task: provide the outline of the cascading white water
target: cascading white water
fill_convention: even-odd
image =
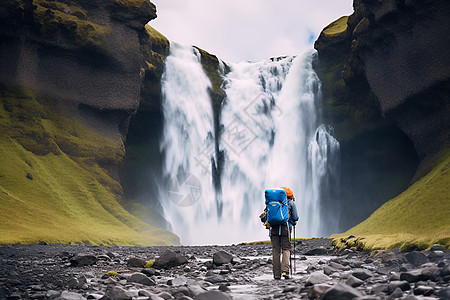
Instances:
[[[244,241],[267,239],[267,232],[261,225],[258,216],[264,209],[264,188],[288,186],[294,191],[300,217],[300,221],[297,230],[299,236],[320,236],[325,228],[320,206],[323,188],[331,165],[339,150],[339,144],[332,136],[330,130],[318,123],[316,102],[320,100],[320,82],[312,67],[314,52],[309,52],[300,57],[286,57],[253,63],[245,62],[231,65],[231,72],[225,76],[223,88],[227,94],[220,115],[221,127],[218,139],[218,148],[224,155],[219,191],[213,191],[211,168],[215,161],[213,121],[211,103],[207,92],[210,82],[203,72],[198,57],[192,47],[183,47],[174,44],[167,58],[162,82],[163,90],[164,134],[161,146],[165,156],[163,171],[167,179],[181,173],[195,176],[181,176],[184,184],[171,184],[169,196],[162,194],[165,217],[172,223],[174,232],[179,234],[183,243],[206,244],[226,244]],[[187,206],[180,186],[186,186],[191,196]],[[191,192],[201,186],[202,197],[197,199]]]
[[[160,192],[160,197],[164,211],[164,216],[172,225],[172,229],[180,236],[183,243],[197,242],[193,237],[193,225],[197,219],[208,219],[214,199],[214,194],[211,176],[211,159],[214,153],[211,149],[214,144],[213,115],[211,101],[207,89],[211,87],[211,82],[204,72],[200,63],[200,55],[197,49],[190,46],[171,43],[169,56],[165,60],[165,70],[162,77],[162,103],[164,120],[161,147],[164,159],[163,164],[163,174],[168,184],[163,186]]]

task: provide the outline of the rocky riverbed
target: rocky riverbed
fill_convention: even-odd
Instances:
[[[430,251],[402,253],[394,250],[366,253],[347,250],[335,254],[329,238],[297,241],[295,263],[292,279],[274,280],[272,274],[270,245],[190,246],[168,247],[117,247],[49,244],[0,246],[0,299],[183,299],[350,299],[450,299],[450,250],[444,250],[436,244]],[[153,267],[143,267],[154,259]]]

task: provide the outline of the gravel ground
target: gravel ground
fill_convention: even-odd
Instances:
[[[366,253],[347,250],[336,254],[329,239],[297,240],[292,279],[274,280],[272,275],[271,245],[189,246],[167,247],[115,247],[80,245],[45,244],[0,246],[0,299],[183,299],[367,299],[450,299],[450,250],[444,250],[436,245],[431,251],[402,253],[395,250]],[[152,268],[143,268],[146,261],[157,259]]]

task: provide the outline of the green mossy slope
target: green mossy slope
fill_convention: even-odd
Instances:
[[[27,90],[13,91],[1,87],[0,94],[0,244],[48,242],[55,243],[75,243],[117,245],[156,245],[179,244],[179,238],[168,231],[150,226],[132,215],[122,207],[121,186],[108,171],[108,166],[118,163],[124,156],[123,146],[116,143],[93,132],[63,110],[58,108],[58,103],[39,98]]]
[[[430,164],[435,167],[427,174],[408,188],[405,192],[386,203],[377,210],[366,220],[342,234],[333,235],[335,244],[339,249],[351,247],[361,250],[367,250],[399,248],[404,251],[419,250],[424,250],[437,243],[449,248],[450,244],[450,177],[449,173],[450,159],[450,149],[446,148],[436,155],[427,165],[421,168],[430,169]],[[355,238],[347,239],[347,237],[354,234]]]

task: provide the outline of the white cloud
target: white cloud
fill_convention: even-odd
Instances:
[[[314,41],[325,26],[341,16],[352,14],[352,0],[282,0],[278,1],[268,0],[150,0],[157,6],[158,18],[149,23],[172,41],[198,46],[216,55],[225,61],[234,62],[245,60],[259,60],[289,54],[298,54],[306,49],[311,48]]]

